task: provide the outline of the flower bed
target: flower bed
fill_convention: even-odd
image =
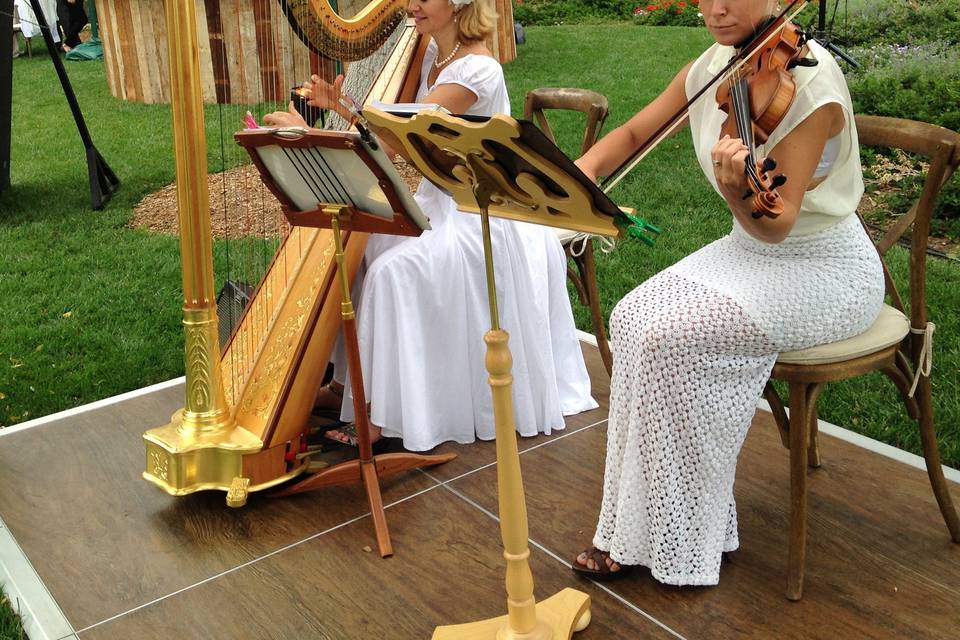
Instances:
[[[661,0],[661,1],[635,7],[633,11],[633,20],[636,24],[654,26],[703,26],[703,20],[699,10],[699,0]]]

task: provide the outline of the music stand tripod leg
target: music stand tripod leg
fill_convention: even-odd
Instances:
[[[528,524],[516,437],[515,422],[512,400],[512,357],[508,344],[509,334],[500,328],[489,221],[488,208],[495,186],[486,176],[482,165],[472,155],[465,158],[473,175],[475,196],[481,211],[486,277],[492,327],[484,337],[487,347],[486,362],[492,394],[495,424],[500,525],[506,563],[507,615],[471,623],[437,627],[432,640],[478,640],[482,639],[513,640],[568,640],[574,632],[584,629],[590,621],[590,600],[587,594],[568,588],[540,603],[535,601],[533,576],[529,565]]]
[[[358,443],[360,472],[367,495],[381,558],[393,555],[393,550],[385,515],[375,461],[373,456],[369,433],[369,419],[366,407],[356,327],[356,318],[350,292],[350,283],[345,269],[343,245],[341,230],[341,217],[350,212],[347,207],[331,207],[328,212],[331,216],[332,228],[335,245],[335,257],[342,291],[341,316],[353,395],[354,411]]]
[[[346,269],[342,235],[342,228],[351,224],[351,211],[349,207],[331,205],[324,207],[323,213],[329,216],[335,245],[335,258],[342,292],[341,315],[344,341],[352,390],[358,443],[359,457],[328,467],[279,491],[273,495],[282,496],[332,486],[350,484],[363,481],[374,525],[380,556],[386,557],[394,554],[387,523],[379,482],[379,477],[409,470],[442,464],[456,458],[456,454],[440,454],[426,455],[408,452],[373,455],[372,445],[369,434],[369,417],[367,412],[357,334],[355,313],[350,295],[350,284]]]

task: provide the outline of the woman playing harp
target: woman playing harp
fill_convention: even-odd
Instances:
[[[480,217],[458,211],[453,199],[423,179],[414,197],[430,219],[432,229],[419,237],[371,236],[365,255],[365,275],[357,281],[357,323],[361,359],[375,440],[381,436],[401,437],[405,448],[424,452],[449,439],[462,443],[495,438],[493,411],[484,360],[483,336],[489,321]],[[565,283],[566,261],[556,236],[547,228],[494,218],[491,229],[503,327],[510,333],[514,365],[513,393],[518,433],[529,436],[564,428],[563,417],[596,407],[576,334]],[[511,112],[501,67],[482,43],[497,23],[492,0],[411,0],[407,8],[421,34],[432,36],[421,70],[416,102],[442,105],[451,112],[482,116]],[[344,355],[339,348],[334,357],[334,381],[317,395],[318,408],[341,408],[341,419],[348,423],[354,417]],[[305,86],[311,93],[310,105],[351,115],[337,103],[342,77],[330,85],[315,76]],[[292,106],[289,111],[270,114],[264,121],[272,125],[306,125]],[[356,438],[346,429],[328,432],[328,437],[349,444]]]

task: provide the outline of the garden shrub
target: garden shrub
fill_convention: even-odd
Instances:
[[[524,25],[556,25],[560,24],[617,21],[627,20],[632,15],[637,3],[637,0],[517,0],[514,4],[514,19]]]
[[[950,44],[960,44],[960,0],[902,0],[898,1],[876,0],[850,9],[849,15],[838,17],[836,28],[837,34],[847,45],[859,45],[881,43],[902,44],[939,41]]]
[[[960,132],[960,52],[945,43],[928,43],[911,46],[883,45],[849,49],[849,53],[862,65],[860,69],[847,74],[847,82],[853,98],[855,112],[860,113],[911,119],[940,125]],[[933,224],[933,233],[960,239],[960,179],[954,177],[941,193]]]
[[[847,80],[857,112],[908,118],[937,124],[960,132],[960,55],[954,48],[938,43],[910,46],[882,45],[848,50],[850,54],[862,65],[860,69],[847,74]]]

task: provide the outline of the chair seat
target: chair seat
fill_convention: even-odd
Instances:
[[[780,353],[776,363],[783,364],[812,365],[840,362],[871,354],[898,343],[909,333],[910,322],[903,313],[892,307],[884,305],[876,321],[865,333],[844,340],[799,350]]]

